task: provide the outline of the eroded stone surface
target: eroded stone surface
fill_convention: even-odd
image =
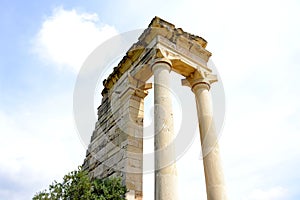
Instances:
[[[118,65],[103,83],[102,102],[98,109],[98,117],[82,169],[88,170],[90,176],[101,178],[120,176],[129,190],[127,200],[142,200],[143,144],[143,133],[144,99],[148,94],[147,90],[152,88],[152,84],[146,82],[154,75],[156,83],[154,83],[156,103],[165,108],[165,113],[155,110],[155,157],[156,175],[155,200],[177,200],[177,176],[176,165],[168,162],[175,159],[174,146],[167,146],[173,141],[173,132],[172,111],[170,95],[166,95],[168,91],[168,77],[171,70],[187,78],[182,83],[191,87],[196,96],[198,113],[201,134],[202,150],[206,149],[204,136],[209,135],[208,140],[212,143],[215,140],[213,130],[208,131],[211,121],[210,100],[208,96],[210,84],[217,80],[211,69],[206,66],[211,53],[205,49],[207,43],[203,38],[190,34],[155,16],[148,27],[131,47]],[[223,177],[218,155],[218,148],[215,148],[204,160],[205,175],[207,187],[208,200],[225,199],[225,195]],[[162,122],[164,123],[163,130],[160,130]],[[165,147],[169,147],[163,151],[158,152]],[[199,88],[201,84],[203,86],[201,90]],[[168,116],[163,117],[164,113]]]

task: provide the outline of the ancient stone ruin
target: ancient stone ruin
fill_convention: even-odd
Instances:
[[[98,109],[98,120],[95,127],[83,166],[89,173],[91,177],[105,178],[119,175],[129,190],[127,199],[141,200],[143,196],[143,133],[144,99],[148,95],[148,90],[153,87],[155,108],[154,113],[155,139],[155,200],[178,200],[176,161],[172,140],[174,139],[172,101],[169,88],[170,76],[170,71],[174,71],[186,78],[181,82],[185,86],[189,86],[195,95],[202,148],[202,152],[207,152],[203,160],[207,194],[208,200],[217,200],[226,199],[223,176],[219,158],[219,148],[216,142],[216,135],[213,126],[213,116],[210,95],[210,88],[212,83],[217,81],[217,78],[207,64],[211,54],[206,48],[207,42],[203,38],[190,34],[155,16],[148,27],[131,47],[118,65],[103,83],[102,102]],[[154,84],[147,82],[153,75]]]

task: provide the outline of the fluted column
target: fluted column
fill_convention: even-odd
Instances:
[[[224,180],[223,170],[222,170],[219,152],[219,148],[217,135],[214,124],[213,117],[213,112],[211,96],[210,91],[209,92],[211,83],[217,81],[216,76],[212,75],[208,75],[203,78],[203,74],[195,73],[193,76],[189,77],[183,81],[183,85],[189,86],[192,90],[195,95],[196,101],[197,110],[199,126],[204,168],[205,178],[206,184],[207,200],[227,200]]]
[[[169,60],[161,58],[154,61],[152,65],[152,69],[154,76],[154,100],[155,108],[154,112],[155,124],[154,123],[155,129],[155,180],[155,200],[178,200],[177,189],[177,173],[175,161],[175,149],[172,143],[174,138],[173,117],[172,104],[171,93],[169,88],[170,84],[170,79],[171,63]]]

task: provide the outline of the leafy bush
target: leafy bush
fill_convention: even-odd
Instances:
[[[33,198],[33,200],[125,200],[125,194],[127,191],[126,187],[122,185],[120,178],[97,179],[91,180],[88,176],[87,172],[82,170],[80,167],[78,170],[73,171],[64,176],[62,183],[59,183],[55,181],[49,187],[48,191],[44,190],[37,193]]]

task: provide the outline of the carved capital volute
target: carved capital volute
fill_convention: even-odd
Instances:
[[[182,79],[182,85],[190,87],[193,92],[195,92],[196,89],[203,89],[210,90],[211,84],[215,82],[217,82],[217,76],[210,73],[205,72],[201,71],[196,71],[185,79]]]
[[[162,66],[157,64],[163,63],[168,64],[163,66],[166,67],[169,71],[171,71],[172,65],[171,61],[169,59],[165,58],[159,58],[154,60],[153,60],[151,64],[151,70],[154,71],[156,67],[162,67]]]

